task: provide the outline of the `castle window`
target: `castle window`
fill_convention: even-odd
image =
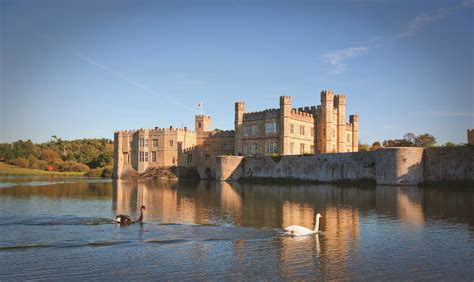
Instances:
[[[187,163],[190,164],[192,163],[192,154],[189,154],[187,159]]]
[[[139,146],[140,148],[144,147],[144,138],[139,138]]]
[[[173,146],[173,140],[169,140],[169,146]]]
[[[245,143],[243,145],[243,154],[244,156],[248,155],[248,145],[249,144]]]
[[[290,124],[290,133],[293,134],[294,134],[294,124]]]
[[[311,137],[314,137],[314,128],[312,127],[311,126],[310,131]]]
[[[305,126],[300,126],[300,135],[305,135]]]
[[[143,161],[148,162],[148,152],[145,152],[145,160]]]
[[[269,122],[265,124],[265,130],[266,134],[272,134],[277,133],[277,123],[275,122]]]
[[[158,139],[152,139],[152,146],[156,148],[157,146],[158,148]]]
[[[152,162],[156,162],[156,151],[152,151]]]
[[[291,142],[290,145],[290,154],[294,154],[294,147],[295,143],[293,142]]]
[[[258,135],[258,125],[253,125],[252,128],[252,135],[254,136]]]
[[[207,154],[205,156],[205,160],[209,160],[210,156],[211,155]]]
[[[300,154],[304,154],[305,152],[305,144],[301,143],[300,146]]]
[[[174,157],[172,160],[172,164],[175,164],[176,163],[176,159]]]
[[[243,131],[243,136],[246,137],[249,135],[249,127],[248,126],[244,126]]]
[[[141,151],[139,153],[139,162],[143,162],[144,160],[144,153],[145,152]]]
[[[147,147],[148,147],[148,139],[144,139],[144,146]]]
[[[252,155],[256,155],[257,153],[257,143],[252,143],[251,150]]]
[[[202,128],[202,126],[201,122],[198,122],[198,128]]]
[[[266,142],[265,150],[265,154],[268,155],[273,155],[278,153],[278,149],[277,144],[276,142]]]

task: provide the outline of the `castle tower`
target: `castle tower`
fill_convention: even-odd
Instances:
[[[343,95],[338,95],[334,97],[334,106],[337,110],[337,152],[345,152],[345,146],[347,141],[345,137],[345,125],[346,127],[345,121],[346,101],[346,97]],[[350,145],[352,146],[352,141]]]
[[[336,128],[334,120],[334,105],[333,101],[334,97],[332,90],[326,90],[321,92],[321,114],[320,129],[322,141],[320,142],[321,146],[321,153],[329,153],[334,151],[336,144],[335,136],[335,132]]]
[[[204,115],[196,115],[195,118],[195,131],[198,132],[212,131],[212,121],[210,116]]]
[[[120,178],[120,176],[122,173],[123,166],[122,145],[122,132],[119,131],[114,133],[114,162],[113,177],[116,179]]]
[[[242,137],[243,131],[242,126],[243,120],[243,116],[245,112],[245,107],[244,102],[239,101],[235,103],[235,146],[234,150],[236,155],[241,155],[243,150],[242,145]]]
[[[359,123],[359,116],[357,115],[351,115],[350,118],[350,122],[352,125],[352,152],[357,152],[358,150],[358,141]]]
[[[285,155],[290,154],[290,146],[289,142],[290,134],[289,130],[290,130],[291,105],[291,96],[281,96],[280,99],[280,137],[279,152],[281,155]]]

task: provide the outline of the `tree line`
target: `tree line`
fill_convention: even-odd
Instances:
[[[359,151],[367,151],[379,149],[385,147],[419,147],[428,148],[437,146],[437,142],[436,138],[432,135],[428,133],[417,135],[413,133],[407,133],[400,139],[392,139],[384,140],[382,143],[378,141],[374,142],[371,146],[365,143],[363,144],[359,144]],[[452,142],[448,142],[440,146],[446,147],[450,147],[461,146],[464,144],[456,144]]]
[[[71,171],[80,172],[84,172],[89,176],[99,176],[108,177],[112,175],[113,157],[113,141],[109,139],[93,139],[63,140],[56,136],[52,136],[50,141],[40,144],[36,144],[29,140],[25,141],[19,140],[12,143],[0,143],[0,161],[4,161],[10,164],[25,168],[66,172]]]

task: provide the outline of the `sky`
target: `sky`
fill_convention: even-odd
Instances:
[[[360,122],[360,143],[369,143],[402,137],[407,132],[433,134],[441,144],[447,142],[466,143],[466,130],[474,127],[474,31],[474,0],[431,1],[385,0],[332,1],[116,1],[93,0],[44,1],[0,0],[0,143],[29,139],[35,142],[47,142],[53,134],[63,139],[96,138],[112,138],[116,130],[175,126],[194,128],[194,115],[199,114],[198,103],[202,100],[204,113],[212,116],[214,128],[233,129],[235,101],[244,101],[247,112],[279,107],[279,96],[291,95],[293,107],[320,105],[320,91],[330,89],[347,97],[347,115],[358,114]]]

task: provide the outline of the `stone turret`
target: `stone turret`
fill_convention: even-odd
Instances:
[[[334,96],[332,90],[325,90],[321,92],[321,123],[320,121],[321,128],[319,128],[321,133],[321,150],[324,152],[332,152],[335,146],[336,137],[335,139],[333,132],[336,128],[334,120]]]
[[[235,103],[235,144],[234,146],[236,155],[241,155],[242,153],[242,142],[241,138],[243,129],[242,126],[243,120],[243,116],[245,112],[245,107],[244,102],[239,101]]]
[[[346,109],[346,97],[343,95],[338,95],[334,97],[334,106],[337,110],[337,148],[338,152],[345,152],[345,147],[346,141],[345,137],[346,133],[345,113]]]
[[[350,124],[352,124],[352,150],[353,152],[357,152],[358,150],[358,142],[359,124],[359,116],[357,115],[351,115],[350,118]]]
[[[212,131],[212,120],[210,116],[204,115],[196,115],[195,118],[195,131],[197,132],[201,132]]]
[[[281,155],[290,154],[290,146],[289,142],[290,128],[291,106],[291,96],[281,96],[280,99],[280,146],[279,151]]]

